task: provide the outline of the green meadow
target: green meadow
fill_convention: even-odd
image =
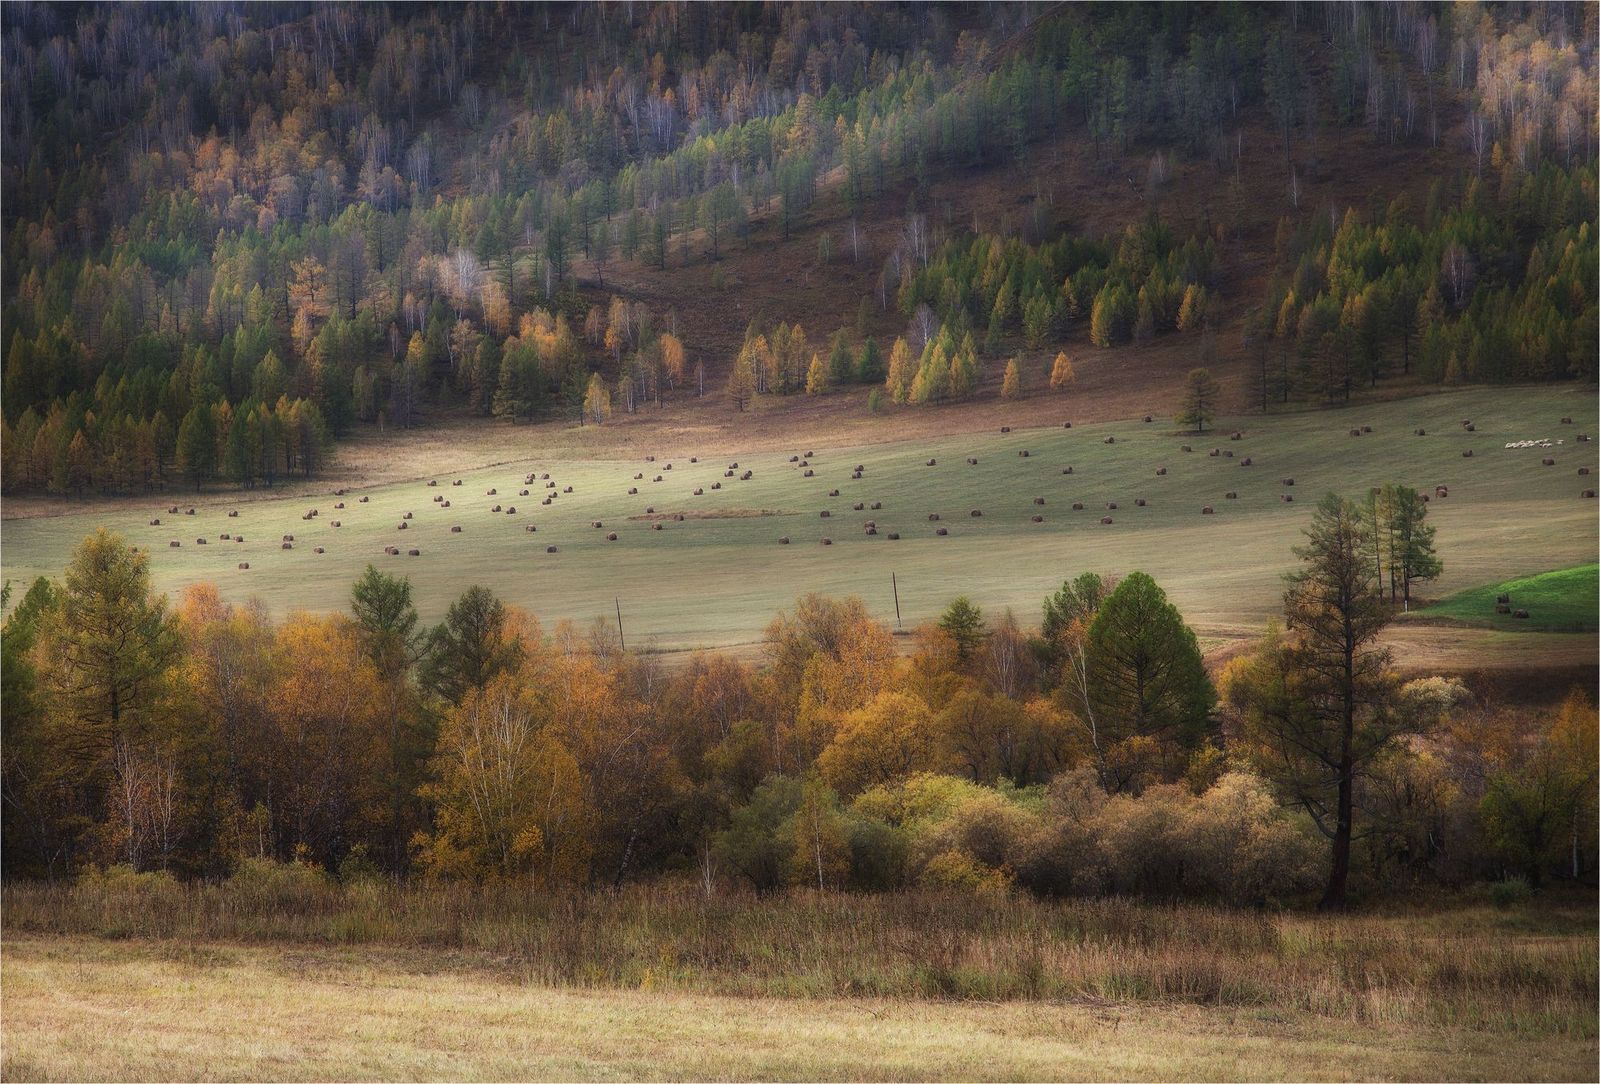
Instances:
[[[1449,493],[1429,504],[1445,574],[1421,594],[1450,600],[1439,612],[1476,619],[1468,589],[1595,560],[1597,503],[1579,496],[1600,483],[1577,470],[1596,466],[1598,445],[1575,440],[1595,427],[1596,397],[1590,388],[1469,389],[1328,411],[1227,418],[1203,436],[1179,432],[1170,419],[960,434],[934,440],[841,447],[817,445],[742,455],[619,460],[540,458],[488,467],[440,461],[436,474],[336,497],[241,500],[234,491],[172,492],[95,510],[4,522],[3,575],[17,583],[60,572],[74,543],[101,525],[150,551],[155,586],[175,594],[188,584],[212,580],[229,599],[259,598],[271,612],[340,609],[366,563],[410,578],[423,619],[434,620],[465,587],[481,582],[545,622],[622,617],[629,646],[665,650],[752,644],[771,617],[805,591],[858,595],[886,622],[896,620],[892,575],[905,629],[936,615],[958,593],[1032,624],[1043,595],[1076,572],[1145,570],[1157,578],[1208,643],[1254,634],[1279,608],[1282,582],[1317,499],[1331,489],[1354,495],[1386,480]],[[1505,449],[1510,440],[1563,440],[1552,449]],[[1516,626],[1566,627],[1554,616]],[[1593,565],[1585,629],[1593,628]],[[1062,398],[1060,417],[1071,418],[1071,398]]]
[[[1590,564],[1517,578],[1456,593],[1421,612],[1428,619],[1445,619],[1506,629],[1521,628],[1534,631],[1593,632],[1600,626],[1600,565]],[[1501,595],[1508,596],[1512,614],[1496,613],[1496,602]],[[1518,618],[1513,615],[1518,609],[1527,611],[1527,618]]]

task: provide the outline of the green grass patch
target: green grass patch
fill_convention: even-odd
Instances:
[[[1591,632],[1600,627],[1600,564],[1590,564],[1555,570],[1464,590],[1418,612],[1422,619],[1442,619],[1517,631]],[[1529,615],[1526,619],[1496,612],[1497,598],[1508,595],[1512,611],[1526,610]]]

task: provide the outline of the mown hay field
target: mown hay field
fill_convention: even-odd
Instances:
[[[169,592],[208,579],[234,600],[257,596],[275,613],[344,608],[351,583],[368,563],[411,578],[424,620],[435,620],[467,585],[483,583],[544,620],[609,618],[620,600],[628,646],[669,650],[755,644],[771,616],[806,591],[860,595],[883,620],[894,621],[893,572],[905,628],[927,620],[962,592],[993,613],[1010,606],[1026,624],[1034,621],[1043,595],[1077,572],[1146,570],[1164,586],[1209,647],[1256,633],[1279,608],[1283,575],[1319,496],[1331,490],[1354,495],[1386,480],[1449,493],[1429,504],[1446,575],[1422,590],[1431,597],[1596,559],[1596,502],[1580,495],[1594,486],[1598,444],[1575,439],[1595,429],[1596,397],[1590,388],[1470,389],[1328,411],[1226,418],[1205,435],[1183,434],[1170,418],[960,434],[925,440],[833,448],[823,438],[782,451],[712,455],[596,460],[542,456],[490,467],[440,458],[436,473],[404,482],[316,497],[267,501],[226,491],[175,492],[82,511],[5,522],[3,575],[19,583],[60,572],[74,543],[101,525],[151,552],[155,586]],[[1593,635],[1544,634],[1536,643],[1592,658]],[[1443,631],[1455,654],[1476,655],[1483,646],[1456,628]],[[1562,445],[1507,450],[1507,442],[1547,438]],[[1059,418],[1072,418],[1072,397],[1060,397]]]

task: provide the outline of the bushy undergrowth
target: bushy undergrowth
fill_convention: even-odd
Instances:
[[[1254,1007],[1358,1021],[1424,1022],[1591,1036],[1595,1033],[1597,959],[1592,901],[1537,900],[1504,910],[1468,901],[1443,909],[1375,915],[1323,916],[1126,899],[1043,901],[1006,889],[860,894],[806,891],[760,896],[738,890],[707,893],[699,883],[665,881],[608,892],[546,894],[522,886],[400,885],[364,878],[345,884],[309,868],[255,860],[221,883],[183,885],[161,875],[109,871],[64,884],[14,884],[6,890],[7,932],[292,944],[353,944],[378,952],[444,950],[527,981],[566,987],[641,987],[756,996],[876,996],[975,999],[1097,999]],[[963,850],[947,850],[929,862],[929,882],[968,888],[992,878]]]

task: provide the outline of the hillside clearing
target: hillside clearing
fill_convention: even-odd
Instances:
[[[1458,592],[1416,613],[1414,619],[1420,621],[1449,620],[1506,630],[1550,632],[1595,632],[1600,621],[1600,565],[1590,564],[1572,568],[1560,569]],[[1512,613],[1496,613],[1497,598],[1508,595]],[[1528,618],[1518,618],[1513,615],[1519,610],[1527,610]]]
[[[345,609],[350,585],[369,561],[411,578],[424,620],[435,620],[465,587],[480,582],[549,623],[610,615],[619,599],[629,645],[661,651],[759,642],[767,620],[805,591],[860,595],[881,619],[894,620],[893,571],[905,628],[932,618],[959,592],[995,613],[1009,607],[1031,622],[1044,594],[1077,572],[1146,570],[1159,580],[1211,650],[1254,635],[1280,607],[1281,580],[1318,497],[1331,489],[1354,496],[1385,480],[1450,491],[1430,505],[1446,575],[1428,591],[1439,594],[1595,559],[1595,504],[1580,498],[1576,466],[1596,464],[1596,445],[1572,443],[1577,429],[1556,424],[1562,415],[1594,416],[1594,392],[1568,388],[1474,390],[1362,405],[1343,411],[1231,418],[1206,436],[1181,434],[1166,419],[971,433],[840,448],[819,441],[748,454],[659,455],[642,446],[632,458],[583,458],[548,447],[502,466],[451,469],[468,458],[435,445],[432,472],[415,481],[278,501],[229,493],[162,496],[5,523],[4,575],[18,582],[59,573],[73,544],[103,525],[151,551],[154,586],[169,592],[209,579],[229,598],[259,597],[272,612]],[[1555,468],[1541,467],[1539,451],[1503,449],[1504,443],[1532,436],[1566,437]],[[1482,663],[1459,628],[1443,641],[1468,644],[1441,664]],[[642,519],[651,510],[686,514],[655,531]],[[737,514],[751,508],[797,511],[781,519]],[[1056,417],[1072,417],[1071,396],[1053,401]],[[1354,424],[1372,425],[1372,433],[1351,439]],[[1559,636],[1544,647],[1571,655]],[[1577,645],[1593,656],[1592,636]]]

